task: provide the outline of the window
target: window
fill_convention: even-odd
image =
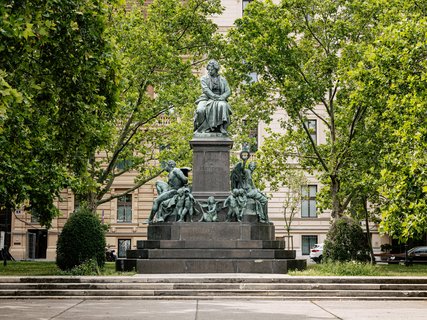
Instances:
[[[301,247],[302,251],[302,255],[309,255],[310,253],[310,249],[315,246],[314,245],[318,243],[318,236],[316,235],[302,235],[302,245]]]
[[[124,222],[128,223],[132,222],[132,196],[131,194],[127,194],[118,198],[117,203],[117,222]]]
[[[30,212],[31,216],[31,222],[32,224],[36,224],[40,222],[39,221],[38,215],[35,209],[33,207]]]
[[[120,170],[128,170],[133,164],[132,160],[128,160],[126,159],[124,160],[119,160],[116,165],[116,168]]]
[[[252,129],[249,133],[249,137],[250,137],[252,142],[250,146],[250,152],[255,153],[258,149],[258,126],[257,124],[256,128]]]
[[[315,119],[310,119],[305,122],[305,126],[306,125],[315,144],[317,144],[317,120]]]
[[[74,195],[74,212],[78,210],[81,206],[81,200],[76,196],[78,195]]]
[[[242,3],[242,12],[243,14],[247,6],[252,0],[243,0]]]
[[[317,217],[316,208],[316,201],[317,185],[309,185],[307,186],[303,186],[301,191],[301,217],[306,218],[315,218]]]
[[[31,223],[35,224],[39,223],[39,219],[35,214],[31,213]]]
[[[118,258],[126,258],[126,251],[131,249],[131,239],[118,239]]]

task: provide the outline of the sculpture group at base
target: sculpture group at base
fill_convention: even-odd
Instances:
[[[154,200],[148,223],[159,222],[165,222],[171,215],[175,221],[182,222],[188,221],[193,222],[196,213],[201,216],[198,222],[218,222],[218,212],[222,209],[219,205],[220,201],[216,201],[214,197],[210,196],[205,203],[201,203],[194,198],[189,187],[187,186],[188,180],[182,170],[176,167],[175,161],[169,160],[165,169],[168,173],[168,182],[156,181],[156,188],[159,196]],[[246,170],[244,167],[245,162],[236,165],[233,169],[230,177],[232,189],[231,193],[223,202],[222,208],[228,208],[225,221],[229,222],[234,221],[240,222],[245,214],[250,210],[256,214],[260,223],[269,223],[266,207],[268,200],[267,196],[257,189],[253,183],[252,174],[256,167],[255,163],[251,162]]]

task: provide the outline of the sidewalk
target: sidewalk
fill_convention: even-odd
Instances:
[[[376,319],[396,320],[405,319],[426,319],[427,301],[330,301],[275,301],[239,300],[235,301],[227,300],[189,300],[185,301],[149,300],[97,300],[59,299],[55,300],[35,299],[17,299],[15,300],[0,300],[0,319],[7,319],[20,320],[33,319],[48,320],[52,319],[63,320],[68,319],[77,320],[81,319],[124,320],[163,320],[251,320],[326,319],[355,319],[359,320]]]

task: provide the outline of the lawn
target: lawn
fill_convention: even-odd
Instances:
[[[306,270],[302,271],[290,271],[288,275],[295,276],[427,276],[427,265],[415,265],[411,266],[382,264],[374,265],[348,262],[350,263],[309,264]],[[8,261],[6,266],[0,265],[0,276],[38,276],[61,275],[68,275],[60,271],[54,262],[42,261]],[[116,272],[114,262],[107,262],[103,270],[101,270],[101,275],[134,275],[134,272]]]
[[[0,276],[38,276],[61,275],[68,275],[59,269],[53,261],[8,261],[5,267],[2,262],[0,265]],[[101,270],[101,275],[133,275],[134,273],[115,272],[115,262],[107,262],[103,270]]]
[[[295,276],[427,276],[427,264],[416,264],[409,266],[394,264],[390,265],[386,264],[381,264],[373,265],[361,263],[348,262],[346,263],[332,263],[312,264],[308,265],[306,270],[302,271],[292,271],[288,274]]]

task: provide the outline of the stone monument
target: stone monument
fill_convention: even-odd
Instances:
[[[230,150],[234,144],[228,135],[227,129],[231,121],[232,110],[227,100],[231,93],[228,83],[219,73],[219,63],[212,59],[207,66],[208,74],[201,78],[202,95],[197,99],[194,120],[194,135],[189,144],[193,150],[193,183],[190,191],[185,173],[171,160],[167,162],[168,182],[156,182],[158,197],[154,200],[148,221],[147,240],[137,241],[137,250],[127,250],[127,259],[118,259],[116,263],[117,270],[128,270],[136,268],[138,273],[287,273],[288,269],[303,269],[306,265],[306,260],[295,260],[295,250],[285,250],[284,239],[275,239],[275,227],[268,219],[267,206],[268,198],[254,184],[252,174],[256,167],[254,162],[245,167],[250,154],[246,146],[239,155],[242,161],[235,166],[230,175]]]

